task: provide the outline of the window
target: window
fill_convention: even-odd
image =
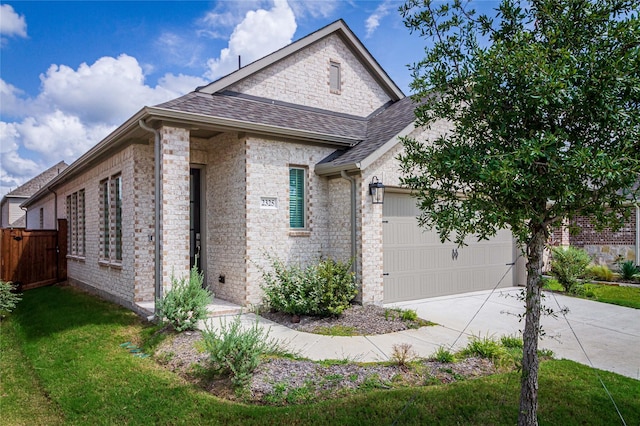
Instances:
[[[39,211],[39,229],[44,229],[44,213],[43,208],[40,208]]]
[[[72,256],[84,257],[86,253],[85,250],[86,245],[85,224],[85,192],[84,189],[67,196],[66,202],[67,208],[68,228],[67,232],[68,242],[68,254]]]
[[[109,192],[109,181],[107,179],[100,182],[100,227],[101,231],[100,234],[101,258],[108,260],[110,257],[110,235]]]
[[[341,67],[339,63],[331,61],[330,64],[329,80],[330,92],[339,94],[341,90]]]
[[[290,204],[290,227],[297,229],[304,229],[306,226],[305,192],[306,192],[305,184],[306,170],[302,168],[290,168],[289,172],[290,188],[289,194]]]
[[[115,175],[100,182],[100,256],[103,261],[119,263],[122,261],[122,180],[121,175]]]
[[[114,205],[114,228],[115,233],[114,237],[115,241],[115,258],[118,262],[122,260],[122,180],[120,175],[111,180],[114,188],[113,192],[114,198],[113,206]]]

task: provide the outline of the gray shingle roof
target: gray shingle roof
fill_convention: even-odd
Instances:
[[[6,194],[5,197],[29,197],[52,180],[56,176],[69,166],[63,161],[61,161],[25,183],[12,191]]]
[[[330,156],[321,161],[321,163],[337,166],[360,162],[394,137],[415,120],[414,103],[410,97],[406,97],[375,112],[369,117],[365,118],[261,98],[228,92],[219,93],[211,95],[197,92],[193,92],[155,107],[247,122],[320,133],[330,135],[353,138],[359,141],[354,147],[339,150]]]
[[[217,93],[212,95],[196,92],[192,92],[181,97],[156,106],[160,108],[236,120],[243,122],[295,129],[331,135],[338,135],[351,138],[362,139],[366,133],[367,123],[364,118],[313,108],[308,108],[267,99],[237,94],[229,92]]]
[[[398,134],[415,120],[415,115],[414,113],[415,105],[411,97],[405,97],[377,114],[369,119],[365,138],[357,145],[349,149],[337,151],[320,162],[320,164],[334,166],[340,166],[360,162],[372,154],[379,148]]]

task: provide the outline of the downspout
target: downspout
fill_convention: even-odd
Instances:
[[[163,299],[163,295],[161,278],[160,257],[161,252],[160,239],[160,213],[161,209],[160,184],[161,173],[160,172],[160,133],[158,130],[148,126],[144,120],[140,118],[139,123],[141,128],[154,134],[154,171],[155,193],[155,269],[155,290],[156,302]],[[157,303],[154,305],[154,309]]]
[[[348,176],[344,169],[341,173],[341,177],[349,181],[350,182],[351,208],[351,256],[353,264],[353,272],[357,278],[358,272],[358,262],[356,256],[357,253],[356,248],[356,220],[356,180],[352,177]]]
[[[59,230],[58,221],[58,212],[57,197],[57,193],[49,187],[47,189],[54,194],[54,224],[56,231]]]
[[[19,206],[25,213],[25,229],[29,229],[28,226],[28,218],[27,209],[21,206]]]

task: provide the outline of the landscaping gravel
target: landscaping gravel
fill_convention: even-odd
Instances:
[[[386,388],[451,382],[495,373],[495,367],[490,360],[479,358],[470,358],[454,363],[443,363],[421,359],[418,367],[408,368],[398,361],[384,364],[361,364],[344,360],[330,364],[274,357],[265,359],[255,372],[246,392],[240,397],[245,402],[276,404],[299,403],[337,397],[364,388]],[[200,342],[203,337],[199,331],[182,333],[169,337],[160,345],[155,354],[157,361],[191,381],[197,382],[206,389],[219,396],[231,399],[239,399],[232,389],[228,379],[204,378],[196,373],[208,368],[208,356]],[[415,326],[393,317],[384,308],[373,306],[353,306],[336,318],[320,319],[302,316],[299,323],[292,323],[290,315],[267,313],[264,317],[300,331],[312,331],[320,327],[352,327],[359,334],[378,334],[396,332]],[[406,348],[410,351],[407,360],[412,359],[411,348]]]

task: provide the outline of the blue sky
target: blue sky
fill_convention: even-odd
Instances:
[[[402,90],[409,95],[410,74],[406,65],[421,59],[425,41],[408,33],[397,9],[403,3],[397,0],[363,1],[311,0],[177,1],[117,1],[107,2],[85,1],[0,1],[0,197],[60,160],[70,163],[145,105],[153,105],[184,94],[235,69],[240,54],[245,65],[342,17]]]

